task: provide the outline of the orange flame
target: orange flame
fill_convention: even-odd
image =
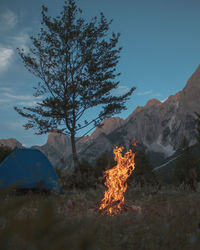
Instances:
[[[115,161],[117,161],[117,165],[112,168],[105,171],[104,176],[106,179],[104,184],[109,188],[104,193],[104,197],[100,202],[99,210],[102,210],[102,213],[105,214],[113,216],[121,212],[125,203],[125,199],[123,195],[127,189],[127,185],[126,181],[128,178],[132,173],[135,167],[134,156],[135,158],[135,153],[133,153],[131,149],[127,152],[125,154],[123,158],[122,156],[122,152],[124,148],[125,147],[116,147],[113,151],[113,152],[115,156]]]

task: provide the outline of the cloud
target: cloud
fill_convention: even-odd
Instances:
[[[8,8],[5,12],[1,13],[0,18],[0,30],[6,30],[13,29],[16,25],[18,22],[18,18],[16,14],[12,11],[9,9]]]
[[[161,97],[164,96],[160,93],[155,93],[154,96],[157,97]]]
[[[29,100],[33,98],[32,96],[28,95],[15,95],[8,93],[3,93],[3,95],[11,99],[18,100]]]
[[[27,42],[29,41],[29,37],[28,33],[22,32],[17,35],[12,37],[12,44],[15,48],[19,48],[21,49],[23,48],[26,52],[28,49]]]
[[[14,55],[16,55],[16,48],[24,49],[27,53],[28,49],[28,45],[29,36],[27,33],[23,32],[22,32],[17,35],[12,36],[6,39],[5,38],[4,44],[6,45],[0,44],[0,72],[2,72],[8,69],[13,61]]]
[[[116,90],[115,88],[113,91],[113,95],[122,95],[128,92],[130,89],[128,86],[122,85],[123,86],[118,86]]]
[[[0,103],[9,103],[10,101],[11,100],[5,99],[1,99],[0,97]]]
[[[1,105],[5,104],[9,104],[11,102],[7,99],[0,99],[0,106],[1,104],[0,110],[4,110],[5,108],[6,107]],[[7,107],[8,107],[8,106],[7,105]]]
[[[36,97],[29,95],[15,95],[8,93],[3,93],[3,95],[13,100],[18,100],[27,101],[25,100],[29,101],[33,99],[33,100],[40,99],[41,99],[41,96],[37,97]]]
[[[148,91],[141,92],[137,92],[136,95],[141,96],[150,95],[154,92],[152,90],[148,90]]]
[[[13,94],[14,90],[11,88],[4,87],[0,87],[0,110],[3,110],[8,108],[8,106],[19,105],[23,106],[27,106],[31,107],[36,105],[37,103],[37,102],[41,101],[42,97],[43,96],[35,97],[31,95],[19,95]],[[4,107],[3,105],[4,103]]]
[[[0,45],[0,72],[7,70],[8,67],[10,66],[14,53],[13,49],[4,47]]]
[[[13,92],[13,89],[12,88],[4,87],[0,87],[0,91]]]
[[[39,101],[31,101],[27,102],[19,102],[18,105],[27,106],[31,107],[36,105],[38,102]]]
[[[151,96],[149,97],[153,98],[151,97],[156,98],[164,96],[160,93],[156,93],[152,90],[146,90],[148,91],[140,92],[136,93],[137,96]]]
[[[5,125],[10,129],[14,129],[15,130],[16,129],[23,128],[23,126],[25,123],[25,121],[24,120],[20,120],[18,121],[13,121],[5,122]]]

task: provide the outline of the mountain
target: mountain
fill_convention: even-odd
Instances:
[[[96,156],[105,151],[105,144],[106,146],[106,150],[112,151],[113,147],[122,145],[128,148],[133,138],[135,138],[139,143],[143,145],[147,152],[151,154],[154,152],[159,153],[166,157],[173,155],[180,145],[185,135],[191,146],[196,142],[195,133],[195,129],[194,112],[200,112],[200,65],[190,78],[182,91],[180,91],[174,95],[169,96],[167,100],[163,102],[155,99],[149,100],[144,107],[137,107],[129,117],[107,134],[103,130],[85,150],[84,146],[81,152],[80,150],[80,156],[83,155],[86,157]],[[108,118],[107,122],[113,118]]]
[[[71,167],[72,157],[71,142],[70,137],[58,133],[55,131],[49,134],[46,144],[42,146],[32,146],[42,151],[46,155],[53,165],[62,168],[67,165],[70,170]],[[82,155],[84,154],[84,150],[87,151],[87,147],[90,147],[90,152],[86,156],[91,158],[90,162],[94,161],[96,157],[96,151],[102,144],[106,145],[104,147],[105,151],[110,150],[112,146],[101,134],[108,134],[124,123],[124,120],[118,117],[112,117],[104,120],[102,123],[104,124],[102,128],[98,128],[89,136],[85,136],[81,138],[78,141],[76,145],[77,147],[77,152]],[[95,147],[91,148],[95,140],[97,144]],[[99,139],[96,141],[97,137]],[[80,138],[75,138],[78,139]]]
[[[48,136],[47,142],[44,145],[40,146],[36,146],[38,145],[32,146],[32,147],[36,148],[42,151],[47,157],[53,165],[53,166],[58,167],[65,167],[64,160],[65,157],[71,155],[71,143],[70,138],[66,136],[63,134],[58,133],[55,131],[53,132],[51,132]]]
[[[90,138],[93,139],[97,138],[99,135],[103,133],[108,134],[115,130],[117,128],[123,125],[125,121],[119,117],[111,117],[106,119],[100,124],[103,124],[103,126],[99,128],[98,128],[91,134]]]
[[[196,70],[189,79],[185,87],[177,93],[168,97],[163,103],[156,99],[149,100],[144,107],[140,106],[138,107],[124,120],[118,117],[107,118],[102,122],[103,126],[97,129],[89,136],[85,136],[77,142],[77,151],[80,158],[87,158],[90,163],[94,162],[95,158],[106,151],[111,152],[115,146],[124,146],[127,150],[133,139],[136,139],[149,155],[153,163],[157,165],[161,164],[164,158],[167,158],[173,155],[179,147],[185,135],[191,146],[196,142],[195,133],[195,127],[194,112],[200,112],[200,65]],[[34,146],[42,151],[47,156],[54,166],[71,168],[72,164],[71,142],[69,137],[68,137],[55,131],[49,134],[46,144],[42,146]]]
[[[17,147],[18,148],[23,148],[23,145],[18,141],[14,138],[11,138],[7,139],[0,139],[0,146],[7,147],[9,147],[13,149]]]
[[[91,157],[95,155],[96,156],[104,151],[106,146],[106,150],[112,151],[113,147],[122,145],[128,148],[133,138],[135,138],[139,143],[143,145],[147,152],[151,154],[153,152],[163,154],[164,157],[169,157],[177,150],[185,136],[189,141],[191,146],[196,142],[195,133],[195,129],[194,112],[200,112],[200,65],[190,78],[182,91],[168,97],[167,101],[161,102],[156,99],[149,100],[144,107],[137,107],[129,117],[113,129],[110,129],[109,133],[101,132],[90,145],[80,151],[80,155]],[[112,121],[113,118],[108,118],[106,122]]]

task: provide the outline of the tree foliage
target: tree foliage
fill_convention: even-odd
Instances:
[[[157,184],[157,181],[156,176],[152,170],[153,170],[153,166],[150,162],[148,157],[144,150],[142,150],[139,144],[135,145],[135,146],[131,144],[129,147],[135,154],[135,169],[130,178],[129,182],[135,181],[134,182],[139,184],[142,186],[146,185],[147,184]]]
[[[119,54],[122,48],[117,46],[120,34],[113,33],[107,38],[111,22],[107,20],[102,12],[98,21],[97,17],[93,17],[89,23],[80,16],[82,12],[77,6],[74,0],[68,0],[64,5],[60,15],[54,18],[47,15],[49,9],[45,6],[42,6],[42,16],[41,29],[37,36],[31,37],[32,45],[28,52],[18,49],[19,54],[23,61],[26,69],[39,79],[38,85],[34,88],[35,90],[34,97],[42,97],[42,101],[38,101],[35,107],[13,107],[21,115],[28,118],[28,122],[23,126],[27,129],[33,128],[37,130],[36,134],[44,134],[56,129],[60,132],[70,136],[72,144],[73,159],[76,166],[78,161],[75,143],[75,136],[78,131],[92,124],[96,127],[105,119],[126,109],[125,103],[136,88],[133,87],[125,94],[118,96],[111,95],[111,91],[118,87],[119,82],[114,79],[120,75],[116,71],[116,67],[120,58]],[[87,109],[93,108],[101,104],[102,109],[93,120],[81,122],[81,119]]]
[[[177,183],[180,184],[188,185],[191,189],[195,191],[197,187],[197,182],[200,181],[200,168],[199,159],[196,154],[192,151],[191,147],[189,147],[189,143],[187,139],[185,138],[184,138],[180,148],[179,147],[179,152],[180,154],[176,161],[175,175],[177,180]]]
[[[195,118],[196,124],[196,133],[197,133],[196,137],[198,142],[200,143],[200,113],[197,113],[196,111],[195,116],[196,114],[196,120]]]
[[[102,177],[102,179],[104,175],[104,171],[107,169],[114,167],[117,163],[114,159],[114,155],[108,152],[104,152],[104,153],[100,155],[96,158],[95,165],[94,170],[95,168],[95,177],[97,178]]]

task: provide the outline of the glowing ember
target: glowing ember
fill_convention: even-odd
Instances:
[[[135,167],[134,156],[135,158],[135,153],[133,153],[131,149],[127,152],[125,154],[123,158],[122,156],[122,152],[124,148],[125,147],[116,147],[113,151],[113,152],[115,156],[115,161],[117,161],[117,165],[112,168],[105,171],[104,176],[106,179],[104,184],[108,187],[108,190],[104,192],[104,197],[100,202],[99,211],[100,209],[103,214],[111,215],[112,216],[117,214],[121,212],[122,211],[125,204],[125,199],[123,194],[124,194],[127,188],[127,184],[126,181],[128,178],[132,173]]]

